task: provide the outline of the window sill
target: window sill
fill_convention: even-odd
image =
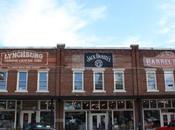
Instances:
[[[106,91],[104,90],[94,90],[93,93],[106,93]]]
[[[9,92],[6,90],[0,90],[0,92]]]
[[[159,92],[159,90],[147,90],[147,92]]]
[[[35,92],[40,93],[49,93],[49,91],[47,90],[43,91],[45,90],[38,90]]]
[[[114,93],[119,92],[126,92],[126,90],[115,90],[113,91]]]
[[[80,91],[74,90],[73,89],[72,93],[85,93],[85,91],[83,90],[78,90]]]
[[[14,91],[16,92],[19,93],[17,92],[22,93],[27,93],[29,91],[25,90],[18,90]]]
[[[175,92],[175,90],[165,90],[165,92]]]

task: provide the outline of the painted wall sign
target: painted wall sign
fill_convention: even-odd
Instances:
[[[155,57],[144,57],[143,60],[144,66],[152,67],[156,67],[169,68],[175,68],[175,54],[172,52],[166,51],[161,53]]]
[[[84,64],[85,62],[85,67],[112,67],[113,65],[112,53],[85,53]]]
[[[1,53],[1,64],[7,64],[5,65],[9,64],[22,65],[46,65],[48,62],[48,53],[46,52],[38,52],[27,50],[15,50],[17,51],[7,52]]]

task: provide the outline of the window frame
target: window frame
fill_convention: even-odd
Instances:
[[[72,92],[85,92],[84,87],[84,69],[72,69],[73,72],[72,75],[73,78],[72,83],[73,81],[72,86],[73,84],[72,88]],[[81,79],[82,77],[82,82],[81,80],[82,83],[81,90],[76,90],[75,87],[75,73],[81,73],[82,75]]]
[[[37,92],[44,92],[48,93],[49,91],[49,82],[48,84],[49,80],[48,82],[49,78],[49,70],[38,70],[37,79]],[[47,89],[45,90],[40,90],[40,73],[43,73],[41,72],[46,72],[47,73],[46,76],[46,80],[47,78],[46,83]]]
[[[101,93],[102,91],[102,93],[105,92],[106,92],[104,85],[104,73],[105,69],[92,69],[93,71],[93,93],[97,93],[95,92],[99,93],[97,92]],[[96,88],[95,84],[96,86],[95,79],[95,74],[97,73],[101,73],[102,75],[102,90],[98,90],[94,89]]]
[[[169,92],[174,91],[175,91],[175,87],[174,78],[174,69],[163,69],[164,73],[164,79],[165,91],[167,92],[171,91]],[[167,72],[166,74],[167,71],[169,75],[170,73],[172,77],[171,76],[173,84],[173,85],[172,89],[168,89],[168,84],[166,83],[167,79],[166,81],[166,76]]]
[[[17,87],[16,92],[28,92],[27,88],[28,86],[28,71],[26,70],[18,70],[17,75]],[[20,72],[25,72],[26,74],[26,84],[25,88],[27,89],[24,90],[20,90],[19,87],[20,82],[19,84],[20,80],[19,82],[20,75]]]
[[[8,81],[7,83],[8,77],[8,71],[6,70],[0,70],[1,73],[6,73],[6,75],[5,80],[0,80],[0,82],[5,82],[5,88],[4,89],[0,89],[0,92],[7,92],[8,83],[7,85]]]
[[[146,80],[147,92],[159,92],[158,88],[157,87],[157,80],[156,69],[154,68],[147,68],[145,69],[146,73]],[[154,77],[155,89],[150,89],[151,86],[149,86],[149,82],[147,81],[149,81],[148,76],[149,78],[149,74],[154,74]]]
[[[117,69],[113,69],[114,81],[114,91],[112,92],[126,92],[125,83],[125,71],[124,73],[125,69],[123,68],[119,68]],[[122,79],[123,83],[122,81],[123,88],[121,89],[116,89],[116,80],[117,82],[116,77],[116,73],[122,73]]]

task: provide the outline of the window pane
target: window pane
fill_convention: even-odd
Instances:
[[[155,73],[153,73],[149,72],[148,74],[147,72],[147,76],[148,80],[147,78],[148,84],[148,90],[155,90],[156,88],[156,86],[155,75],[156,77]]]
[[[103,84],[102,77],[102,73],[95,73],[95,90],[103,90]]]
[[[27,78],[26,80],[27,76],[27,72],[19,72],[19,82],[18,86],[19,90],[26,90],[27,84],[27,80],[26,82]]]
[[[40,80],[42,81],[46,81],[47,79],[47,72],[40,72]]]
[[[83,101],[83,109],[90,109],[90,102],[88,101]]]
[[[116,101],[109,101],[109,109],[116,109]]]
[[[83,73],[81,72],[75,72],[74,75],[74,90],[82,90],[83,88],[83,78],[82,80]]]
[[[156,100],[150,100],[150,107],[152,108],[156,108],[157,106],[157,104]]]
[[[0,108],[1,110],[5,110],[6,108],[6,101],[0,101]]]
[[[15,101],[8,101],[7,108],[8,109],[15,109]]]
[[[143,108],[149,108],[149,100],[144,100],[143,103]]]
[[[118,89],[123,89],[123,73],[119,72],[118,72],[116,73],[115,74],[115,88]]]
[[[173,71],[166,71],[164,72],[165,80],[165,84],[166,90],[174,90],[175,89],[174,86],[174,80]]]
[[[47,76],[48,72],[39,72],[39,90],[48,90],[48,80]]]

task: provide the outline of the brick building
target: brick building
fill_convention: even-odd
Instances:
[[[126,48],[67,48],[63,45],[58,45],[54,48],[6,48],[0,49],[1,57],[0,65],[1,69],[0,74],[1,79],[0,82],[0,128],[6,127],[15,128],[24,128],[25,124],[34,120],[46,123],[60,130],[110,130],[133,130],[142,129],[147,130],[166,125],[171,120],[175,119],[175,90],[174,79],[175,57],[175,50],[169,49],[150,49],[140,48],[136,45]]]

